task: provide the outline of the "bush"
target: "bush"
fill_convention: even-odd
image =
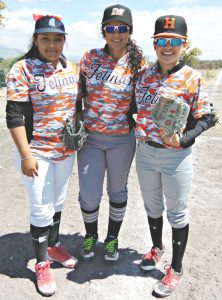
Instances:
[[[3,71],[7,74],[9,70],[10,70],[13,65],[21,56],[16,56],[18,57],[15,57],[3,60],[0,60],[0,69],[5,70]]]

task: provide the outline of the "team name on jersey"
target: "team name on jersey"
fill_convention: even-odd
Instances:
[[[61,88],[78,82],[78,77],[72,74],[65,76],[57,76],[55,75],[50,77],[50,79],[45,76],[45,73],[36,73],[38,74],[34,74],[33,79],[36,84],[36,90],[41,93],[45,91],[47,89],[45,88],[56,89]]]
[[[130,85],[132,81],[131,76],[123,76],[114,74],[115,70],[114,72],[111,70],[103,70],[102,68],[102,64],[91,64],[91,68],[90,66],[91,72],[87,73],[87,78],[90,79],[95,78],[96,80],[100,80],[111,83],[115,83],[119,84]]]
[[[145,104],[149,103],[152,104],[156,103],[158,100],[160,95],[159,90],[153,87],[148,86],[144,86],[140,88],[139,93],[140,95],[137,100],[137,103],[140,104],[144,103]]]

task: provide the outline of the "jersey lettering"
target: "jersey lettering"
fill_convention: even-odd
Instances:
[[[153,92],[153,88],[151,89],[148,87],[142,87],[142,97],[139,98],[137,102],[140,104],[143,103],[148,104],[146,103],[154,104],[158,101],[160,94],[158,91]],[[152,89],[152,94],[151,92]]]
[[[39,84],[36,84],[36,90],[41,93],[45,91],[46,87],[45,74],[41,73],[42,74],[38,73],[34,75],[34,82],[36,82]]]
[[[86,75],[88,79],[90,79],[94,78],[97,80],[101,80],[105,82],[122,84],[129,85],[131,85],[131,77],[129,76],[125,76],[115,75],[113,71],[111,70],[105,70],[107,71],[101,70],[102,64],[92,64],[91,67],[92,72],[88,72],[90,73]]]

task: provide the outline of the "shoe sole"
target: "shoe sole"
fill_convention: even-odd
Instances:
[[[37,287],[38,292],[42,295],[46,297],[49,297],[54,295],[56,291],[55,291],[52,293],[47,293],[41,292]]]
[[[89,257],[85,257],[83,256],[81,257],[84,262],[88,262],[92,260],[93,260],[94,256]]]
[[[91,253],[87,255],[89,256],[83,256],[85,255],[81,254],[81,259],[86,262],[90,261],[91,260],[95,257],[95,252],[91,252]]]
[[[117,252],[117,254],[115,258],[111,258],[105,255],[104,258],[106,263],[109,264],[114,264],[118,261],[119,257],[119,252]]]
[[[76,258],[76,263],[73,265],[66,265],[64,261],[64,263],[60,261],[53,258],[51,258],[48,254],[48,260],[52,262],[56,262],[60,264],[64,267],[70,269],[75,269],[78,265],[78,261]]]
[[[155,269],[157,267],[155,266],[141,266],[140,264],[140,269],[145,272],[149,272]]]
[[[174,292],[177,287],[177,285],[175,288],[167,293],[165,293],[161,291],[156,287],[154,289],[152,293],[154,297],[155,296],[159,298],[164,298],[169,296]],[[181,281],[184,279],[182,278],[180,279],[178,284],[182,282]]]
[[[42,291],[40,291],[42,290],[38,288],[37,283],[36,284],[36,288],[39,293],[44,296],[48,297],[53,296],[56,292],[56,285],[54,282],[54,291],[50,293],[48,292],[49,293]]]

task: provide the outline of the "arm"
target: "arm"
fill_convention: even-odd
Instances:
[[[18,126],[20,127],[11,128],[10,131],[12,137],[17,147],[21,157],[21,166],[23,174],[30,177],[38,176],[38,163],[36,159],[32,155],[28,142],[26,135],[25,127],[23,126]]]
[[[202,132],[207,130],[216,125],[217,122],[218,124],[218,119],[216,114],[214,113],[210,113],[212,114],[207,114],[203,116],[199,119],[193,121],[194,125],[193,124],[194,127],[189,130],[186,131],[179,137],[180,145],[184,148],[191,146],[195,141],[195,138],[199,136]]]
[[[214,126],[218,123],[218,119],[216,114],[214,113],[210,113],[212,114],[207,114],[196,120],[194,119],[191,120],[192,116],[190,114],[188,120],[188,124],[184,132],[181,134],[176,133],[171,136],[164,136],[164,132],[162,130],[161,135],[164,141],[164,143],[170,146],[177,147],[182,146],[180,147],[186,148],[194,144],[195,140],[195,138],[199,136],[202,132],[207,130]]]
[[[33,115],[32,106],[31,102],[24,102],[8,101],[6,108],[6,118],[7,126],[9,129],[13,139],[17,147],[21,157],[21,166],[23,174],[27,176],[33,177],[34,175],[38,177],[38,164],[36,159],[32,156],[31,151],[29,145],[29,141],[31,140],[32,132],[32,126]]]

